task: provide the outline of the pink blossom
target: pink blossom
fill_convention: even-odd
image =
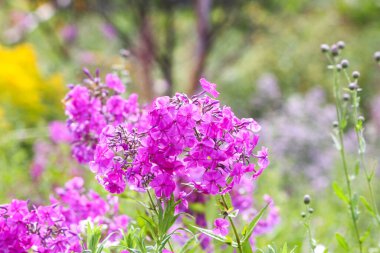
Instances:
[[[170,197],[170,195],[174,192],[175,186],[175,184],[170,177],[166,174],[161,174],[154,178],[150,185],[154,189],[157,196],[160,197]]]
[[[214,222],[214,227],[213,232],[219,235],[226,236],[228,233],[229,222],[222,218],[217,218]]]
[[[216,84],[214,83],[212,83],[208,81],[204,78],[201,78],[200,81],[202,87],[205,91],[209,93],[214,97],[218,97],[220,93],[216,90]]]
[[[119,93],[124,93],[125,91],[125,87],[121,80],[120,79],[116,74],[107,74],[106,77],[105,81],[107,86],[115,91]]]

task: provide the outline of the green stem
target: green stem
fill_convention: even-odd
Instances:
[[[158,215],[158,211],[157,210],[152,197],[149,190],[147,190],[148,195],[150,200],[150,205],[151,203],[152,208],[156,214],[157,215]]]
[[[309,222],[305,222],[305,224],[304,224],[307,230],[308,235],[309,239],[309,244],[311,249],[313,253],[315,253],[314,248],[314,246],[312,240],[312,236],[310,227],[308,223]]]
[[[235,225],[231,217],[229,215],[228,217],[229,221],[233,229],[234,234],[238,245],[238,249],[240,253],[243,253],[241,244],[239,236]],[[222,200],[224,204],[228,211],[229,207],[224,197],[224,195],[221,195]]]
[[[346,183],[349,199],[349,206],[351,217],[353,223],[355,234],[359,247],[360,253],[362,253],[362,244],[358,227],[357,223],[357,219],[355,216],[355,211],[353,205],[353,200],[352,189],[348,171],[348,169],[346,157],[343,136],[343,131],[342,124],[343,120],[342,109],[342,102],[340,94],[340,88],[338,80],[338,75],[336,67],[334,70],[334,95],[338,121],[339,125],[338,126],[338,133],[340,149],[340,154],[344,171]],[[334,62],[334,66],[337,64]]]
[[[149,190],[147,190],[148,196],[149,196],[150,204],[152,205],[152,209],[153,209],[156,215],[158,215],[158,212],[155,204],[154,203],[153,199]],[[168,243],[168,244],[172,252],[174,252],[173,246],[171,244],[169,240]],[[161,240],[160,238],[159,241],[157,244],[159,244]],[[160,253],[159,251],[158,253]]]
[[[353,115],[354,127],[359,147],[358,149],[360,166],[363,170],[365,174],[367,185],[370,193],[370,197],[373,208],[375,212],[376,218],[375,218],[378,224],[379,226],[380,224],[379,215],[377,206],[373,191],[371,180],[371,177],[368,171],[366,166],[364,154],[365,152],[363,145],[363,138],[365,138],[361,136],[360,130],[356,125],[359,120],[358,113],[358,108],[359,104],[357,91],[355,90],[353,93],[352,103],[353,105]]]

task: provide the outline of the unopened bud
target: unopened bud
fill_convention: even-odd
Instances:
[[[365,119],[364,116],[362,116],[362,115],[358,117],[358,120],[364,122]]]
[[[304,204],[306,204],[306,205],[310,203],[311,199],[310,195],[305,195],[304,198]]]
[[[360,72],[356,71],[355,70],[352,74],[352,76],[354,79],[358,79],[360,76]]]
[[[326,44],[322,44],[320,47],[322,53],[325,53],[329,51],[330,49],[330,47]]]
[[[302,218],[305,218],[306,217],[306,213],[304,212],[302,212],[301,215]]]
[[[333,127],[336,128],[338,127],[339,123],[337,121],[333,121]]]
[[[341,41],[337,42],[337,44],[338,48],[342,50],[343,49],[345,48],[345,42],[344,41]]]
[[[376,62],[380,62],[380,51],[378,51],[374,53],[374,58]]]
[[[341,61],[341,64],[342,68],[346,69],[346,67],[347,69],[349,65],[349,61],[345,59]]]
[[[334,45],[331,46],[331,52],[332,56],[336,57],[337,56],[339,55],[339,50],[338,46],[334,44]]]
[[[348,101],[350,99],[350,95],[348,93],[344,93],[346,94],[343,94],[343,99],[344,101]]]
[[[350,90],[354,90],[358,89],[358,85],[355,83],[350,83],[348,87]]]
[[[310,207],[308,210],[308,211],[311,215],[314,211],[314,209]]]

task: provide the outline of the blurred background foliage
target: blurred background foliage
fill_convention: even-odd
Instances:
[[[257,187],[257,200],[264,193],[270,194],[279,205],[283,218],[280,227],[270,235],[258,240],[258,247],[273,243],[280,247],[285,240],[301,252],[305,240],[303,226],[299,218],[302,207],[302,196],[309,192],[314,198],[316,237],[324,244],[331,247],[336,228],[333,224],[348,222],[338,211],[343,208],[331,190],[331,182],[341,178],[329,134],[331,120],[332,82],[323,57],[319,51],[319,44],[345,40],[348,49],[344,53],[353,68],[361,72],[360,84],[363,89],[363,112],[368,122],[369,148],[374,158],[378,159],[380,127],[380,72],[372,60],[373,51],[380,50],[380,0],[203,0],[115,0],[111,1],[89,0],[56,0],[52,1],[0,0],[0,203],[9,201],[11,197],[28,198],[38,202],[47,198],[53,188],[74,175],[80,175],[88,179],[87,184],[100,190],[89,171],[71,160],[67,144],[58,144],[49,140],[47,124],[53,120],[64,120],[62,101],[66,90],[66,84],[79,82],[83,77],[82,68],[100,69],[103,74],[112,69],[127,71],[130,78],[128,90],[138,92],[141,100],[147,102],[158,95],[170,95],[177,91],[193,93],[198,89],[198,81],[201,75],[218,84],[223,103],[230,105],[241,117],[253,117],[263,124],[263,140],[272,152],[272,165]],[[43,167],[43,176],[36,178],[33,172],[37,163]],[[313,156],[317,151],[320,155],[320,159]]]

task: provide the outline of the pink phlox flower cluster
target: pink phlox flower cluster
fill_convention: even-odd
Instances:
[[[0,207],[0,248],[11,253],[27,252],[31,249],[37,252],[54,252],[58,253],[67,252],[82,252],[78,235],[70,230],[66,224],[64,218],[55,205],[35,207],[28,207],[28,202],[14,199],[11,203]]]
[[[65,187],[56,189],[56,196],[51,196],[51,204],[47,206],[30,206],[27,201],[23,201],[15,199],[9,204],[0,206],[0,249],[4,250],[11,253],[28,252],[31,250],[44,253],[51,252],[61,253],[66,252],[82,252],[82,248],[80,244],[80,236],[84,222],[90,221],[94,223],[104,225],[107,229],[106,233],[110,233],[122,229],[126,230],[130,219],[125,215],[119,215],[118,206],[118,202],[116,197],[109,197],[106,201],[93,191],[86,191],[83,186],[83,179],[79,178],[74,178],[66,183]],[[113,237],[112,240],[117,240],[117,237]]]
[[[126,229],[130,219],[125,215],[119,214],[118,201],[117,197],[108,196],[107,200],[103,199],[99,194],[92,190],[87,191],[84,187],[84,182],[82,178],[76,177],[66,183],[64,187],[55,189],[56,196],[50,196],[51,203],[57,204],[57,207],[65,218],[68,225],[74,225],[75,229],[80,229],[79,225],[82,221],[87,220],[97,224],[106,225],[109,233],[121,229]]]
[[[102,83],[98,71],[95,77],[91,76],[87,70],[84,70],[88,77],[81,85],[74,86],[70,86],[71,89],[64,100],[65,104],[65,112],[68,118],[67,125],[72,135],[72,151],[75,158],[81,163],[86,163],[93,160],[94,156],[94,151],[103,128],[108,125],[117,125],[121,123],[132,123],[137,121],[139,112],[138,109],[137,95],[133,94],[126,100],[122,96],[125,91],[125,87],[119,77],[115,74],[108,74],[105,79],[105,83]]]
[[[94,161],[90,164],[100,183],[109,191],[113,193],[122,193],[128,183],[133,189],[142,189],[153,188],[158,197],[168,197],[178,187],[176,178],[181,178],[182,182],[205,194],[223,194],[230,191],[235,183],[239,183],[241,176],[250,172],[255,179],[269,164],[267,151],[264,147],[261,151],[255,152],[259,137],[260,126],[253,119],[239,118],[235,116],[230,107],[220,105],[219,101],[208,96],[203,92],[192,97],[177,93],[174,97],[158,97],[147,110],[144,119],[144,128],[131,128],[129,124],[111,125],[104,128],[95,152]],[[214,86],[207,84],[206,91],[215,95]]]

